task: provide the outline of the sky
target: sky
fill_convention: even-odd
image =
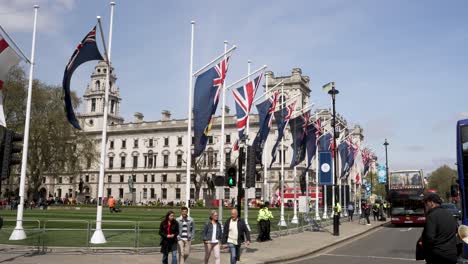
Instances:
[[[358,124],[364,128],[365,145],[373,149],[382,163],[385,159],[383,141],[388,138],[389,169],[422,169],[427,173],[444,164],[453,166],[456,158],[455,139],[455,127],[457,119],[468,118],[468,74],[468,2],[460,0],[446,1],[424,0],[407,1],[403,0],[381,1],[366,0],[288,1],[210,1],[188,1],[116,0],[111,56],[122,98],[121,112],[127,121],[132,121],[134,112],[142,112],[147,120],[160,120],[161,110],[170,110],[175,118],[187,118],[190,41],[190,20],[196,20],[194,58],[194,70],[199,68],[224,51],[224,40],[238,47],[231,60],[227,83],[231,83],[247,73],[247,60],[252,60],[252,69],[265,65],[277,76],[290,75],[292,68],[298,67],[310,78],[311,100],[319,108],[330,108],[330,98],[320,87],[332,80],[340,92],[337,98],[337,111],[344,116],[351,125]],[[97,14],[102,17],[105,35],[108,39],[110,11],[109,0],[0,0],[0,23],[30,57],[34,4],[39,4],[35,77],[50,84],[61,84],[64,68],[76,45],[95,24]],[[95,64],[91,62],[77,69],[72,81],[72,89],[83,94]],[[228,105],[234,110],[233,99],[228,95]]]

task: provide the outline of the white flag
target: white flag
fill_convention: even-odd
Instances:
[[[20,62],[20,58],[16,52],[12,49],[2,35],[0,35],[0,125],[6,127],[6,123],[3,108],[3,86],[6,81],[9,72],[12,67],[16,65]]]

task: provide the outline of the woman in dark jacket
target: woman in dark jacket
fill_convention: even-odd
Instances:
[[[214,253],[215,259],[215,264],[220,264],[220,243],[222,239],[222,227],[218,220],[218,213],[214,210],[212,210],[210,216],[209,221],[204,225],[203,234],[203,239],[205,247],[205,264],[208,264],[212,252]]]
[[[164,220],[160,223],[159,234],[161,237],[161,253],[163,254],[162,263],[164,264],[168,264],[168,257],[170,251],[172,254],[172,259],[171,264],[177,264],[177,237],[179,233],[179,229],[178,224],[174,217],[174,211],[169,211],[166,215]]]

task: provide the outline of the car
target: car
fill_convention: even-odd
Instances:
[[[454,217],[458,220],[462,219],[461,218],[461,210],[457,208],[455,204],[451,203],[445,203],[441,204],[441,207],[451,212]]]

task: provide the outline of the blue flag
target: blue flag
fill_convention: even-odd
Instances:
[[[319,168],[317,168],[319,173],[319,184],[322,185],[333,185],[332,172],[332,153],[329,151],[319,151],[318,161],[319,165]]]
[[[262,164],[262,156],[264,145],[268,137],[270,131],[272,118],[273,118],[273,113],[276,106],[277,94],[276,92],[273,97],[274,98],[269,98],[256,106],[258,111],[259,117],[259,124],[260,128],[255,138],[252,146],[255,150],[256,156],[256,164]]]
[[[298,117],[291,119],[289,123],[293,139],[293,145],[292,143],[293,151],[293,155],[290,167],[296,166],[304,160],[306,155],[306,131],[305,126],[307,125],[304,116],[298,116]]]
[[[77,129],[81,129],[78,121],[75,115],[71,99],[70,86],[71,79],[74,71],[82,64],[89,61],[96,60],[104,60],[98,49],[96,42],[96,26],[94,26],[92,30],[88,33],[75,50],[65,68],[63,80],[62,85],[64,92],[65,109],[67,118],[70,123]]]
[[[309,169],[311,165],[312,160],[315,155],[317,147],[317,127],[312,123],[311,124],[307,125],[306,136],[306,142],[307,162],[307,166],[300,177],[300,181],[301,191],[303,195],[306,191],[306,174]]]
[[[274,113],[274,115],[277,125],[278,132],[278,136],[274,146],[273,145],[271,156],[272,154],[272,160],[270,165],[270,169],[276,160],[277,153],[277,149],[284,135],[284,130],[290,119],[294,109],[295,103],[294,101],[292,104],[287,107],[285,107],[278,111]]]
[[[348,142],[344,141],[342,143],[338,145],[338,152],[341,158],[341,165],[340,174],[340,178],[346,178],[348,174],[351,167],[350,167],[348,163],[349,159],[349,155],[351,155],[350,150],[350,146],[349,148]]]
[[[329,151],[331,150],[330,146],[331,148],[332,137],[331,133],[327,133],[319,138],[318,147],[320,152],[321,151]]]
[[[193,156],[197,157],[201,155],[205,149],[214,119],[214,115],[216,111],[219,100],[219,96],[227,71],[227,64],[229,57],[227,59],[222,61],[218,64],[199,75],[196,80],[194,90],[194,106],[193,110],[194,118],[194,152]]]

